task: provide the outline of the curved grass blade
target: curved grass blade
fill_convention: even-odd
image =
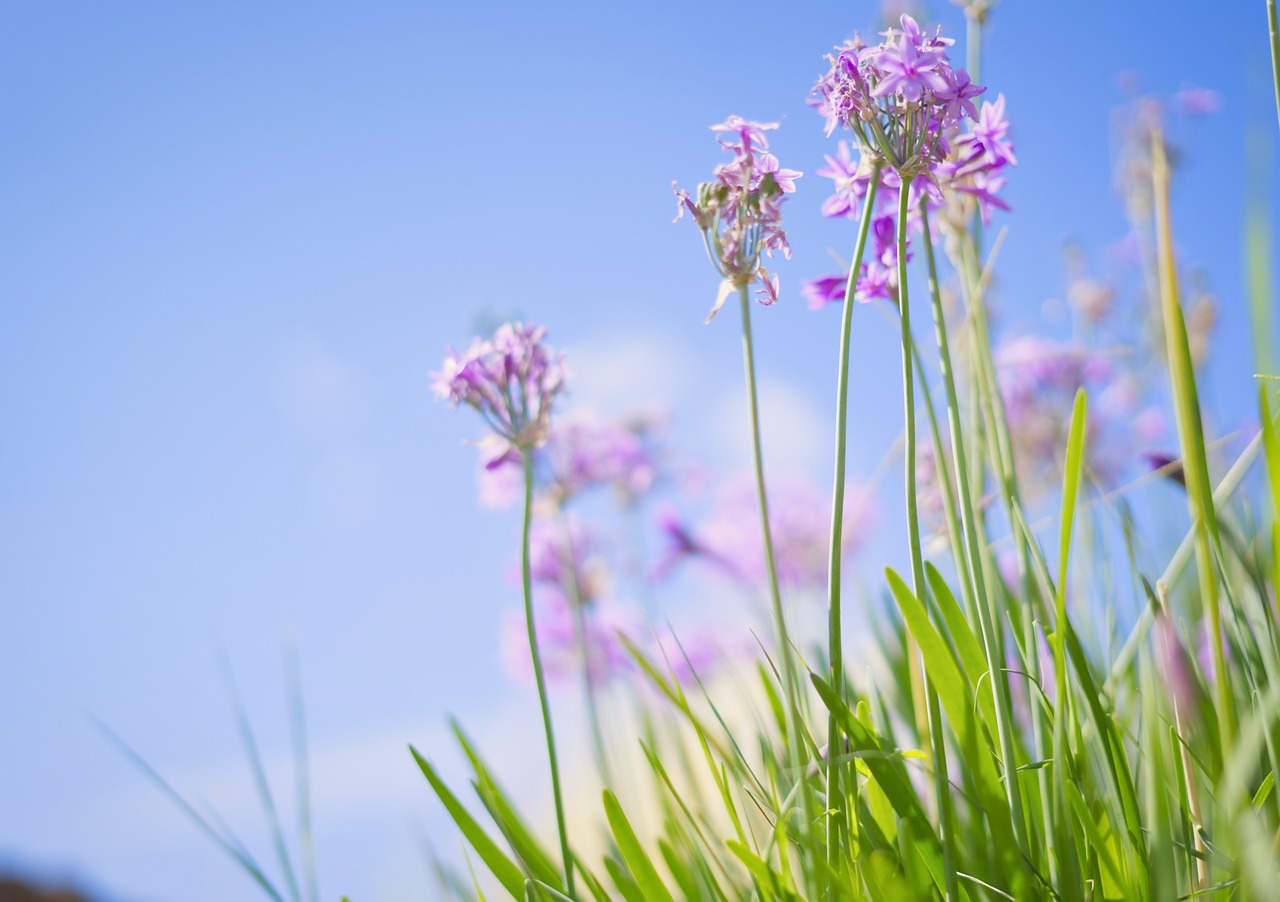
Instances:
[[[267,818],[278,860],[284,874],[290,898],[296,902],[301,902],[301,895],[273,797],[255,738],[228,659],[224,653],[218,657],[231,699],[238,731],[249,762],[260,804]]]
[[[138,753],[113,731],[97,718],[93,718],[96,726],[177,808],[211,840],[247,872],[267,895],[276,902],[284,902],[284,898],[267,877],[263,870],[246,850],[238,844],[227,839],[175,789]]]
[[[627,868],[646,902],[676,902],[662,881],[656,869],[640,843],[615,796],[607,789],[602,793],[606,815],[610,828]]]
[[[488,868],[513,898],[522,898],[525,894],[525,876],[521,871],[488,835],[474,818],[448,788],[432,766],[411,744],[409,750],[431,786],[468,842]]]

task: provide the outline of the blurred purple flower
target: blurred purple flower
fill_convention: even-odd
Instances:
[[[1077,390],[1084,387],[1090,396],[1088,428],[1086,435],[1086,463],[1094,477],[1104,482],[1115,482],[1129,465],[1138,459],[1141,445],[1152,441],[1151,422],[1159,413],[1141,406],[1142,392],[1136,378],[1120,369],[1110,355],[1030,334],[1001,344],[995,351],[998,380],[1020,470],[1029,486],[1046,486],[1055,483],[1067,443],[1072,407]]]
[[[489,340],[476,339],[464,354],[450,349],[439,372],[431,374],[432,387],[437,397],[455,407],[462,402],[478,411],[500,442],[485,445],[487,467],[494,468],[520,459],[520,451],[530,451],[545,441],[549,429],[552,403],[563,387],[566,371],[562,358],[544,343],[546,328],[513,322],[501,325]]]
[[[802,281],[801,290],[801,295],[809,301],[809,310],[819,309],[833,303],[840,303],[844,301],[848,278],[840,273]]]
[[[763,586],[767,575],[754,483],[743,476],[726,482],[716,494],[711,512],[695,526],[688,525],[669,509],[663,513],[663,529],[672,543],[658,571],[664,576],[680,559],[701,558],[732,577]],[[769,499],[771,532],[780,581],[800,588],[825,585],[828,564],[830,517],[830,497],[801,479],[773,479]],[[846,487],[844,547],[847,554],[858,546],[874,522],[875,512],[869,495],[855,484]]]
[[[1174,106],[1180,113],[1190,116],[1203,116],[1216,114],[1220,112],[1223,106],[1221,95],[1216,91],[1209,89],[1194,87],[1189,87],[1174,94],[1172,99]]]
[[[553,590],[542,589],[534,597],[534,624],[545,672],[549,680],[562,681],[576,677],[582,670],[584,648],[588,676],[594,683],[623,675],[633,667],[633,661],[619,635],[627,636],[634,642],[644,634],[642,619],[633,607],[611,602],[600,602],[583,609],[582,638],[579,642],[577,616],[563,595]],[[513,609],[505,612],[500,629],[500,657],[507,672],[523,679],[532,679],[533,674],[523,613]]]
[[[657,424],[651,419],[642,418],[628,422],[606,422],[589,412],[576,411],[560,418],[552,428],[544,445],[537,453],[536,460],[545,482],[543,492],[559,505],[580,493],[596,487],[613,487],[625,503],[631,503],[650,491],[658,472],[649,438]]]

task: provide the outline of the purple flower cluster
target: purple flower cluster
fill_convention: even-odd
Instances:
[[[724,281],[707,321],[713,317],[732,290],[760,281],[757,300],[768,306],[778,298],[778,280],[761,263],[761,255],[770,256],[777,250],[789,259],[791,250],[781,224],[781,205],[802,173],[782,168],[774,155],[769,152],[765,132],[777,128],[777,123],[756,123],[732,115],[722,124],[711,126],[723,148],[733,154],[732,160],[715,168],[713,181],[698,185],[696,199],[672,182],[678,202],[677,222],[688,211],[703,234],[708,256]]]
[[[827,56],[832,68],[816,82],[809,101],[825,117],[828,136],[841,126],[853,132],[864,155],[881,158],[892,168],[910,175],[926,173],[949,153],[946,132],[965,118],[978,117],[972,100],[986,89],[972,84],[965,70],[951,67],[946,50],[954,41],[941,36],[940,29],[932,37],[925,34],[911,16],[903,14],[900,20],[902,31],[891,29],[883,33],[885,40],[872,48],[857,38],[837,48],[837,54]]]
[[[1158,439],[1165,423],[1157,408],[1143,405],[1139,384],[1132,374],[1121,369],[1110,355],[1074,345],[1063,344],[1037,336],[1025,336],[1002,344],[995,352],[998,381],[1024,485],[1050,485],[1056,480],[1067,441],[1074,397],[1078,388],[1085,388],[1090,394],[1089,425],[1086,435],[1086,463],[1093,477],[1105,483],[1114,482],[1139,455],[1139,449]]]
[[[863,303],[879,299],[891,300],[897,297],[898,250],[896,240],[896,212],[902,182],[898,172],[885,168],[880,174],[870,232],[871,246],[869,255],[862,264],[855,288],[855,299]],[[857,218],[869,188],[873,170],[864,155],[854,164],[848,142],[840,141],[835,156],[826,155],[827,165],[818,170],[816,174],[833,179],[836,192],[823,204],[822,213],[829,217]],[[845,300],[846,277],[834,274],[802,282],[802,293],[809,301],[810,310]],[[922,179],[912,183],[909,198],[917,203],[921,195],[930,198],[930,204],[941,203],[941,196],[935,184]],[[913,202],[908,228],[918,228],[918,215]],[[906,259],[912,258],[908,240]]]
[[[903,178],[910,178],[908,231],[920,231],[918,204],[923,197],[932,211],[949,204],[961,207],[953,221],[967,222],[966,198],[989,224],[992,209],[1009,209],[999,194],[1004,185],[1003,168],[1016,163],[1002,96],[977,108],[973,100],[986,89],[972,84],[964,70],[951,67],[945,50],[952,42],[938,34],[928,38],[910,16],[901,16],[902,31],[888,30],[883,43],[871,48],[857,40],[847,43],[829,58],[833,66],[814,87],[810,101],[826,118],[828,135],[841,125],[854,133],[858,159],[844,140],[817,174],[833,179],[835,191],[822,206],[824,216],[858,218],[875,173],[879,167],[869,258],[863,261],[856,281],[855,300],[896,299],[898,254],[895,223]],[[833,275],[806,281],[801,290],[813,309],[845,300],[846,279]]]
[[[687,524],[673,509],[664,510],[660,524],[668,540],[668,547],[656,573],[665,576],[680,560],[699,558],[731,577],[756,586],[766,586],[767,573],[754,483],[745,477],[726,482],[716,494],[711,511],[695,526]],[[802,479],[774,479],[770,493],[770,523],[779,578],[784,583],[797,588],[813,588],[825,585],[828,572],[830,498]],[[876,515],[869,495],[857,486],[848,486],[843,535],[845,553],[853,551],[867,535]]]
[[[490,339],[476,338],[464,354],[450,349],[439,372],[430,375],[435,395],[455,407],[462,402],[478,411],[493,431],[494,440],[481,443],[486,467],[495,468],[509,461],[518,461],[522,452],[530,451],[544,442],[550,429],[550,417],[553,401],[563,388],[566,370],[562,357],[544,343],[546,328],[514,322],[501,325]]]
[[[652,438],[659,424],[652,417],[639,417],[623,422],[604,421],[590,413],[576,412],[563,418],[554,426],[546,443],[538,453],[539,464],[547,470],[547,492],[559,503],[593,487],[612,487],[624,504],[632,504],[651,490],[657,477],[657,466]]]

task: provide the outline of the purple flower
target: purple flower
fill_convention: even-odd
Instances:
[[[1222,99],[1220,94],[1214,90],[1194,87],[1190,87],[1173,94],[1173,103],[1178,112],[1190,116],[1199,116],[1212,115],[1222,111]]]
[[[818,169],[816,174],[834,180],[835,193],[823,203],[821,211],[824,217],[843,217],[856,218],[858,214],[858,199],[865,195],[865,184],[859,192],[859,168],[860,160],[856,163],[852,160],[848,143],[842,140],[837,144],[837,156],[824,155],[828,165]]]
[[[885,267],[873,260],[863,266],[855,288],[855,300],[866,303],[875,300],[896,300],[897,296],[896,281],[896,271]]]
[[[913,18],[905,14],[900,17],[901,31],[888,30],[882,43],[870,48],[858,41],[846,43],[828,58],[831,69],[816,82],[808,101],[825,117],[828,136],[840,125],[855,134],[862,156],[887,162],[891,168],[913,176],[924,175],[944,159],[948,151],[947,129],[954,129],[964,119],[978,116],[972,100],[985,89],[972,84],[966,72],[951,67],[946,50],[953,42],[937,33],[928,37]]]
[[[584,650],[587,676],[594,681],[611,679],[626,673],[633,667],[633,661],[620,636],[626,636],[634,642],[645,634],[642,619],[633,607],[615,602],[601,602],[583,610],[582,636],[579,638],[577,615],[561,593],[543,588],[534,597],[534,626],[546,676],[549,680],[566,681],[582,671]],[[500,632],[500,656],[508,672],[523,679],[532,679],[532,667],[523,612],[509,609],[503,619]]]
[[[762,283],[758,300],[765,304],[776,302],[779,282],[761,264],[761,258],[778,252],[790,259],[791,249],[781,225],[781,206],[787,194],[795,192],[795,181],[802,173],[781,167],[776,157],[767,152],[765,132],[778,127],[774,123],[760,124],[731,115],[724,123],[712,127],[724,149],[734,154],[732,160],[715,168],[713,181],[700,184],[695,199],[673,182],[678,204],[677,221],[688,211],[703,234],[708,256],[723,280],[717,299],[707,319],[711,319],[733,290],[758,281]]]
[[[1154,633],[1154,651],[1161,675],[1161,681],[1167,691],[1179,717],[1185,719],[1198,714],[1198,703],[1203,691],[1196,675],[1194,664],[1189,653],[1178,635],[1176,627],[1168,615],[1163,612],[1157,615]],[[1205,671],[1210,674],[1212,668],[1212,660]]]
[[[985,171],[979,171],[971,174],[967,182],[959,182],[953,186],[956,191],[975,197],[983,224],[990,226],[992,209],[1010,210],[1009,204],[997,195],[1006,180],[1002,177],[992,175]]]
[[[713,677],[720,668],[735,661],[753,660],[758,656],[759,647],[754,638],[744,633],[739,636],[728,634],[722,627],[700,626],[692,629],[673,630],[670,635],[653,641],[649,655],[671,672],[678,683],[687,685]]]
[[[710,514],[695,527],[686,526],[668,510],[665,519],[665,532],[677,542],[662,565],[665,574],[680,556],[701,558],[732,577],[760,586],[765,584],[766,570],[754,482],[746,477],[726,482],[717,494]],[[826,584],[830,510],[830,498],[801,479],[790,478],[771,481],[770,502],[770,522],[779,579],[795,587],[810,588]],[[855,485],[847,488],[844,539],[846,553],[853,550],[867,534],[875,515],[869,495]]]
[[[973,147],[981,151],[984,161],[992,165],[1008,164],[1017,165],[1012,145],[1006,140],[1009,129],[1009,124],[1005,116],[1005,95],[999,94],[995,103],[984,102],[977,121],[973,126],[971,134]]]
[[[809,309],[813,310],[820,309],[832,303],[844,302],[848,278],[844,275],[837,274],[823,276],[816,279],[802,281],[801,295],[809,301]]]
[[[597,552],[598,541],[579,519],[568,514],[534,517],[530,532],[530,572],[534,583],[553,587],[568,597],[575,598],[578,604],[588,606],[601,596],[608,584],[607,570]]]
[[[439,372],[431,374],[432,387],[438,398],[445,400],[453,407],[463,403],[477,410],[502,442],[490,443],[487,467],[496,468],[519,458],[521,452],[531,451],[545,441],[549,429],[552,403],[562,389],[566,371],[563,359],[544,343],[545,328],[513,322],[501,325],[489,340],[475,339],[467,352],[461,354],[450,349]]]
[[[737,136],[737,141],[721,139],[722,145],[730,149],[743,151],[749,154],[755,151],[764,151],[768,149],[768,143],[765,135],[766,131],[778,129],[778,123],[760,123],[746,120],[736,115],[731,115],[722,123],[711,126],[711,131],[719,133],[730,133]]]
[[[1037,336],[1026,336],[1002,344],[995,352],[997,375],[1020,472],[1026,475],[1026,485],[1050,485],[1060,476],[1060,461],[1066,447],[1074,398],[1078,389],[1085,388],[1091,398],[1085,446],[1086,462],[1093,477],[1105,483],[1116,481],[1126,468],[1139,458],[1139,445],[1151,440],[1144,421],[1146,411],[1140,411],[1141,392],[1134,376],[1121,370],[1111,356],[1079,346],[1059,343]]]
[[[946,65],[946,55],[940,48],[925,47],[917,25],[911,17],[904,14],[901,20],[904,27],[903,40],[894,44],[892,37],[875,59],[881,76],[871,93],[873,97],[880,98],[895,94],[908,102],[919,102],[929,93],[947,92],[948,82],[940,68]]]
[[[986,87],[972,84],[967,71],[960,69],[946,72],[947,82],[945,88],[936,94],[938,100],[943,101],[943,125],[955,125],[963,119],[977,119],[979,115],[971,99],[987,91]]]

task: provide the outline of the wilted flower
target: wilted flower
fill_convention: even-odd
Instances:
[[[777,123],[756,123],[732,115],[724,122],[711,128],[719,133],[721,146],[734,155],[731,161],[715,168],[713,181],[700,184],[695,198],[672,182],[678,201],[677,221],[688,211],[702,232],[709,258],[723,280],[717,299],[708,317],[712,318],[731,292],[759,280],[762,286],[757,299],[766,306],[777,301],[778,281],[761,263],[761,256],[771,256],[778,250],[788,259],[791,251],[781,224],[781,206],[787,194],[794,192],[796,179],[803,173],[781,168],[777,158],[769,153],[765,132],[777,128]]]

